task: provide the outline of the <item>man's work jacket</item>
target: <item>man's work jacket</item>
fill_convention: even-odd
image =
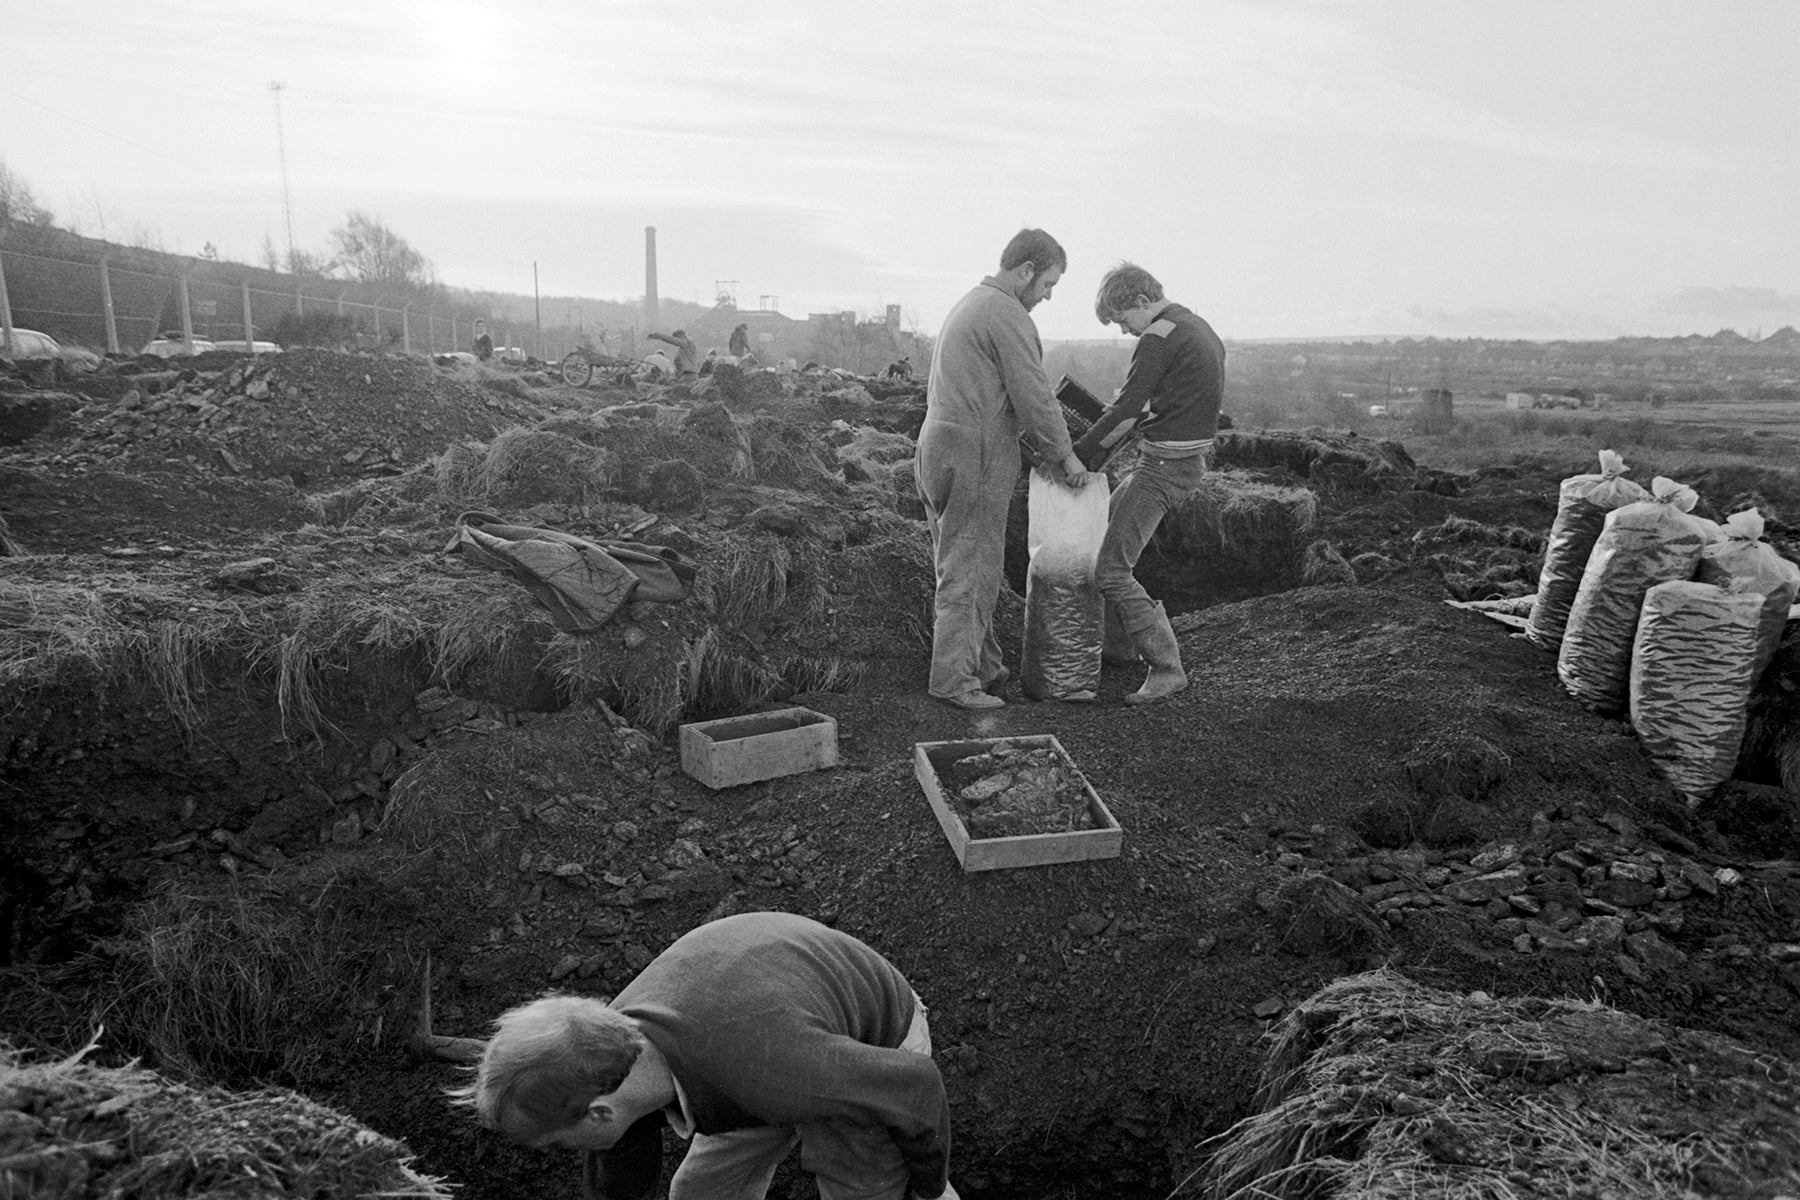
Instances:
[[[1072,450],[1067,425],[1043,367],[1041,342],[1034,322],[1020,300],[990,276],[954,305],[941,331],[930,370],[927,395],[927,419],[1020,438],[1037,460],[1059,464]]]

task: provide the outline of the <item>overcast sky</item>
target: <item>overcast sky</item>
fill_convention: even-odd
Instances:
[[[279,82],[294,244],[320,251],[351,208],[375,213],[433,262],[445,284],[531,293],[534,260],[544,294],[628,298],[643,294],[643,227],[657,227],[662,295],[705,302],[728,280],[745,309],[771,295],[787,315],[897,303],[929,333],[1023,224],[1050,229],[1071,256],[1066,282],[1034,315],[1047,339],[1106,337],[1091,309],[1099,274],[1122,258],[1140,262],[1228,337],[1418,334],[1541,337],[1770,331],[1800,320],[1800,1],[1506,0],[1113,3],[739,2],[208,0],[8,4],[0,22],[0,158],[63,223],[93,235],[258,261],[266,238],[287,249],[274,80]]]

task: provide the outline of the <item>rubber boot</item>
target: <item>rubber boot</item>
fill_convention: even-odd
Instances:
[[[1123,698],[1126,704],[1139,705],[1156,702],[1184,690],[1188,685],[1188,677],[1182,665],[1177,639],[1165,611],[1159,603],[1153,624],[1133,632],[1132,637],[1140,653],[1150,665],[1150,670],[1141,689]]]
[[[1102,659],[1104,664],[1117,666],[1136,664],[1142,660],[1130,633],[1126,630],[1120,620],[1116,607],[1109,601],[1104,604],[1103,646]]]

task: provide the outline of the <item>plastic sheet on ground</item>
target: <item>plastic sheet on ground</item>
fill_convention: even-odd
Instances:
[[[1721,528],[1721,538],[1703,548],[1697,576],[1701,582],[1755,593],[1763,597],[1764,605],[1758,631],[1757,654],[1752,675],[1753,685],[1767,667],[1780,644],[1791,607],[1800,591],[1800,566],[1787,559],[1762,539],[1765,521],[1758,509],[1750,508],[1728,517]]]
[[[1092,700],[1100,681],[1104,627],[1104,602],[1095,580],[1095,562],[1106,530],[1110,489],[1104,474],[1094,473],[1080,489],[1071,489],[1049,479],[1042,471],[1031,472],[1028,495],[1028,544],[1030,563],[1027,575],[1025,629],[1020,685],[1024,695],[1037,700]]]
[[[1605,713],[1623,711],[1628,704],[1633,641],[1645,592],[1659,583],[1692,580],[1708,537],[1705,524],[1690,514],[1698,498],[1694,490],[1664,477],[1654,479],[1651,499],[1626,505],[1608,514],[1590,555],[1568,619],[1558,657],[1558,675],[1565,688],[1580,702]]]
[[[1730,590],[1703,582],[1668,582],[1652,586],[1645,595],[1632,650],[1630,677],[1630,719],[1643,748],[1659,771],[1694,804],[1705,799],[1734,773],[1745,731],[1749,699],[1756,679],[1757,646],[1766,599],[1752,590]]]
[[[1532,643],[1552,651],[1560,648],[1569,613],[1593,546],[1602,531],[1607,513],[1628,504],[1649,498],[1643,487],[1622,477],[1629,469],[1616,451],[1604,450],[1599,452],[1600,473],[1570,476],[1562,481],[1559,489],[1558,508],[1549,537],[1535,599],[1525,631]]]

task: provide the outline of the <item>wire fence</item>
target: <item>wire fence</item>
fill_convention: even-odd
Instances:
[[[484,320],[498,358],[556,363],[582,347],[617,358],[638,359],[660,348],[649,336],[683,325],[698,346],[723,354],[735,328],[747,331],[760,362],[819,362],[867,374],[879,372],[906,353],[921,372],[929,361],[930,341],[898,328],[898,306],[889,306],[886,321],[857,322],[852,314],[815,314],[800,322],[772,310],[741,313],[733,304],[708,311],[662,311],[646,326],[619,320],[621,304],[598,302],[599,318],[584,319],[581,303],[532,299],[525,320],[508,297],[389,291],[368,283],[280,273],[245,264],[199,259],[93,239],[55,228],[15,226],[0,236],[0,335],[15,327],[42,332],[67,346],[134,356],[160,338],[174,334],[173,346],[204,350],[208,341],[254,352],[263,344],[337,346],[377,351],[436,355],[474,349],[476,320]],[[0,354],[16,353],[0,336]],[[564,319],[542,321],[552,311]]]
[[[604,351],[605,335],[578,324],[539,325],[500,318],[466,307],[420,306],[412,299],[370,297],[366,285],[343,285],[319,278],[295,277],[292,290],[273,290],[266,282],[272,273],[246,268],[235,282],[229,264],[208,264],[205,276],[149,271],[109,263],[58,258],[12,249],[0,249],[0,324],[44,332],[64,343],[131,355],[165,334],[175,334],[194,346],[203,341],[242,341],[249,350],[284,333],[308,341],[351,342],[361,348],[437,354],[473,348],[476,320],[484,320],[498,354],[556,361],[585,342]],[[637,344],[636,328],[614,331],[628,346]]]

